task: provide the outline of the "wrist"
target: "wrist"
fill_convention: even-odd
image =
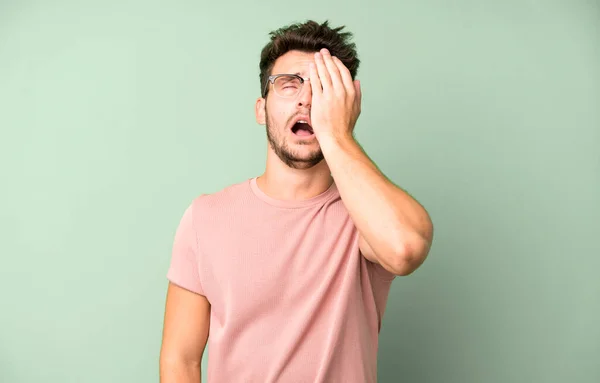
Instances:
[[[328,132],[320,134],[316,137],[322,149],[325,150],[330,147],[335,146],[340,146],[345,147],[349,145],[357,144],[351,132],[336,133],[332,132]]]

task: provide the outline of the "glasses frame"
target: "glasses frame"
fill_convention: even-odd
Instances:
[[[306,77],[301,77],[300,75],[294,74],[284,73],[273,75],[268,76],[267,81],[263,90],[263,98],[265,98],[267,94],[268,90],[270,84],[274,85],[275,80],[280,77],[287,76],[298,78],[300,81],[301,88],[300,88],[295,96],[286,97],[279,95],[273,88],[273,91],[278,97],[290,99],[297,97],[302,91],[302,87],[306,81],[310,81],[310,78]]]

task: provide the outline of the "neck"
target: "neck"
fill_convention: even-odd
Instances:
[[[276,199],[285,200],[303,200],[311,198],[321,194],[331,187],[333,180],[328,165],[324,160],[315,166],[309,169],[298,169],[290,168],[278,159],[267,159],[267,165],[264,173],[257,178],[257,185],[264,193]]]

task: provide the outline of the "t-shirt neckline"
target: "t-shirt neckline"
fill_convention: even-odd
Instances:
[[[337,187],[334,181],[327,190],[316,196],[302,200],[281,200],[268,195],[258,187],[257,182],[257,177],[253,177],[249,179],[250,186],[254,194],[263,201],[273,206],[287,208],[297,208],[313,206],[323,202],[327,200],[337,192]]]

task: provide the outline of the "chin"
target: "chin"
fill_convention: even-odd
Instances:
[[[307,167],[311,167],[319,163],[324,157],[321,151],[319,150],[313,150],[302,153],[295,153],[294,159],[307,165]]]

